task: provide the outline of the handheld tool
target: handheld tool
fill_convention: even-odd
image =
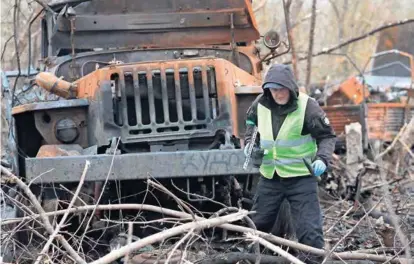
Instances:
[[[251,158],[252,153],[253,149],[256,139],[258,131],[258,127],[256,126],[255,125],[251,141],[249,142],[251,143],[248,150],[248,154],[245,161],[243,166],[243,170],[246,170]]]
[[[310,162],[309,162],[304,158],[303,157],[303,161],[305,165],[309,171],[312,177],[315,177],[319,183],[321,181],[321,177],[319,176],[315,176],[313,169]]]

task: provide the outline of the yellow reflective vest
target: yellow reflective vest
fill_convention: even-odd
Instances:
[[[260,173],[265,177],[271,179],[276,171],[279,176],[283,178],[310,175],[309,171],[305,165],[303,159],[311,160],[315,157],[317,150],[316,140],[309,134],[305,135],[301,135],[304,123],[307,103],[309,97],[305,94],[299,92],[298,101],[298,107],[295,111],[288,114],[285,119],[275,140],[273,133],[271,110],[259,103],[257,109],[257,115],[258,131],[260,134],[260,142],[261,148],[268,151],[264,157],[260,169]]]

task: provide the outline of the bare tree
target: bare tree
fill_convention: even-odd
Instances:
[[[308,54],[312,54],[313,52],[314,35],[316,19],[316,8],[317,0],[313,0],[312,3],[312,12],[310,30],[309,37],[309,41]],[[308,58],[306,76],[306,88],[308,91],[309,94],[309,86],[311,78],[311,77],[312,57],[310,55]]]
[[[348,10],[349,3],[348,0],[344,0],[343,3],[342,9],[340,10],[339,11],[338,4],[339,1],[329,0],[330,5],[331,5],[336,17],[337,22],[338,34],[338,43],[339,43],[343,40],[344,36],[345,22],[345,16]],[[341,52],[345,52],[343,49]]]

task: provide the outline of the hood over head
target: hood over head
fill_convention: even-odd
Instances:
[[[299,92],[299,88],[296,82],[292,69],[288,65],[280,64],[273,64],[269,69],[265,77],[262,87],[265,93],[269,89],[268,86],[273,87],[285,87],[289,89],[294,99],[297,99]]]

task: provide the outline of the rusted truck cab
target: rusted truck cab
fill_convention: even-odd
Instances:
[[[262,65],[254,41],[260,38],[249,0],[223,1],[162,0],[144,1],[102,1],[52,1],[49,5],[53,12],[45,11],[42,21],[42,57],[46,67],[40,71],[43,75],[36,78],[37,84],[58,95],[54,100],[19,105],[13,108],[17,149],[27,155],[18,157],[17,173],[33,185],[53,186],[56,182],[76,187],[87,160],[91,163],[85,179],[91,184],[95,199],[105,181],[126,181],[121,194],[135,193],[137,189],[146,188],[146,184],[138,184],[134,181],[155,178],[180,188],[188,200],[201,201],[229,196],[237,184],[246,190],[257,170],[249,166],[247,170],[242,169],[245,158],[242,149],[246,110],[260,91]]]

